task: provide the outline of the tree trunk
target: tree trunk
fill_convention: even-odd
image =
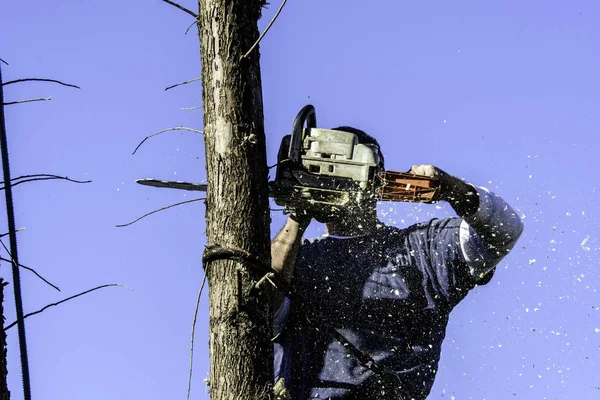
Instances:
[[[242,59],[258,37],[257,23],[264,1],[260,0],[233,1],[217,0],[199,0],[199,17],[198,21],[201,50],[205,146],[208,187],[206,201],[207,240],[209,245],[217,244],[225,248],[243,250],[266,263],[270,263],[270,221],[267,184],[268,180],[259,58],[258,48]],[[248,265],[228,259],[208,262],[205,266],[209,284],[210,318],[210,392],[212,400],[254,400],[271,398],[273,375],[271,298],[267,286],[254,291],[254,285],[261,276]]]
[[[7,358],[6,337],[6,333],[4,330],[4,321],[5,321],[3,309],[4,292],[4,288],[7,284],[1,277],[0,280],[0,350],[0,400],[10,400],[10,393],[8,389],[7,380]]]

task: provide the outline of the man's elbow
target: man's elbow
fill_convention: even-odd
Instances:
[[[521,236],[524,230],[524,223],[515,212],[512,216],[511,229],[507,233],[507,239],[509,239],[509,250],[511,250],[517,242]]]

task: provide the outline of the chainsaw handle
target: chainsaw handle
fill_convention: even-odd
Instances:
[[[435,197],[436,192],[440,189],[440,183],[439,178],[435,177],[386,170],[378,173],[379,184],[376,190],[380,201],[420,202],[423,203],[433,203],[437,201]]]
[[[297,115],[294,121],[292,131],[288,155],[289,161],[296,164],[300,164],[300,159],[303,136],[303,128],[306,121],[307,128],[316,128],[317,123],[316,118],[316,112],[314,106],[309,104],[303,107]]]

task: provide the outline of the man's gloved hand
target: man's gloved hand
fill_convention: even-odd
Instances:
[[[325,213],[316,211],[312,211],[296,209],[290,214],[290,218],[300,224],[301,226],[306,227],[310,224],[311,220],[314,219],[322,223],[326,223],[330,221],[336,217],[333,215],[329,215]]]
[[[290,214],[289,218],[296,222],[302,227],[306,228],[310,223],[313,218],[313,216],[305,210],[300,210],[296,209]]]
[[[452,191],[453,183],[453,179],[457,179],[446,173],[433,165],[427,164],[420,165],[413,165],[408,172],[416,175],[420,175],[439,179],[440,186],[433,199],[435,201],[446,200],[448,194]]]
[[[479,197],[475,188],[471,185],[458,178],[453,176],[434,166],[429,164],[422,165],[413,165],[410,170],[409,173],[431,177],[439,178],[440,186],[433,199],[435,201],[443,200],[449,202],[456,212],[462,216],[467,216],[476,212],[479,206]]]

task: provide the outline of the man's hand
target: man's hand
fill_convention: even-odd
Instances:
[[[290,218],[295,221],[305,229],[313,219],[319,222],[323,223],[327,223],[333,220],[339,216],[334,213],[332,214],[325,212],[301,210],[302,209],[296,209],[291,215],[290,213]]]
[[[479,206],[479,197],[474,187],[458,178],[451,175],[432,165],[424,164],[426,165],[413,165],[408,173],[438,178],[440,183],[440,186],[433,199],[435,201],[443,200],[449,202],[459,216],[468,216],[474,214],[477,210]]]
[[[426,164],[422,164],[424,165],[413,165],[409,171],[407,172],[417,175],[421,175],[431,177],[438,177],[438,171],[442,171],[436,167],[432,165]]]
[[[434,201],[445,200],[452,195],[452,193],[456,186],[456,181],[461,181],[433,165],[427,164],[423,164],[421,165],[413,165],[409,172],[416,175],[421,175],[438,179],[440,183],[440,186],[433,199]]]
[[[300,229],[305,230],[313,219],[313,216],[309,213],[303,210],[295,210],[294,212],[290,214],[289,218],[295,222],[299,225]]]

